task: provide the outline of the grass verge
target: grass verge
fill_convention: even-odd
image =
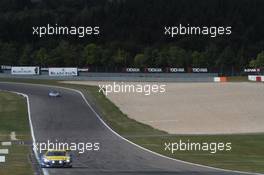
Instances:
[[[153,128],[147,125],[142,124],[134,120],[129,118],[124,113],[102,94],[98,92],[98,88],[96,87],[79,85],[71,85],[61,84],[55,81],[45,80],[4,79],[7,81],[14,81],[32,83],[36,83],[62,86],[81,90],[88,98],[91,103],[101,115],[103,119],[110,127],[121,135],[139,145],[151,150],[170,157],[195,163],[226,169],[253,172],[264,173],[264,151],[263,147],[264,143],[264,134],[236,135],[171,135],[159,130]],[[206,142],[210,143],[219,142],[232,142],[232,150],[225,152],[217,152],[213,154],[205,151],[194,151],[176,152],[172,154],[164,150],[165,146],[164,145],[165,142],[179,142],[180,140],[187,142]]]
[[[30,131],[28,121],[26,101],[23,97],[10,93],[0,91],[0,141],[9,141],[10,139],[9,135],[13,131],[15,131],[18,139],[26,140],[30,140]],[[9,149],[9,153],[6,157],[6,163],[0,163],[0,175],[28,175],[33,174],[33,172],[30,161],[29,162],[30,147],[25,145],[13,145],[11,146],[0,146],[0,150],[2,148]]]

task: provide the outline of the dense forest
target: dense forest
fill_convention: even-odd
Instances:
[[[204,67],[240,68],[245,67],[264,67],[264,0],[258,0],[144,0],[0,0],[0,65],[38,65],[43,67],[50,66],[75,66],[84,67],[88,66],[107,67]],[[66,26],[100,26],[100,36],[88,36],[81,38],[74,36],[45,36],[40,38],[32,35],[32,26],[45,26],[48,24]],[[192,35],[169,38],[164,35],[164,26],[175,26],[181,24],[199,26],[232,26],[232,35],[213,37]]]

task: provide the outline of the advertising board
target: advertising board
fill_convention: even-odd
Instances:
[[[185,72],[185,68],[168,68],[168,72],[175,73],[184,73]]]
[[[145,68],[145,72],[152,73],[162,73],[163,72],[162,68]]]
[[[140,72],[140,68],[125,68],[125,72],[131,73]]]
[[[20,66],[16,66],[18,67],[12,67],[11,70],[11,74],[14,75],[39,75],[40,72],[39,69],[40,71],[39,67],[35,66],[30,66],[26,67]]]
[[[62,67],[60,68],[49,68],[49,76],[78,76],[78,70],[77,68],[69,67]]]

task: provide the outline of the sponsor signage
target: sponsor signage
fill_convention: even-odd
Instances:
[[[32,67],[34,66],[28,67],[24,67],[20,66],[22,67],[12,67],[11,70],[11,74],[16,75],[39,75],[39,67]]]
[[[207,73],[208,71],[208,69],[206,68],[192,68],[192,72],[195,73]]]
[[[262,70],[259,68],[245,68],[244,71],[246,73],[258,73]]]
[[[168,71],[172,73],[184,73],[185,71],[185,69],[183,68],[168,68]]]
[[[48,71],[50,69],[48,68],[41,68],[41,71]]]
[[[81,72],[89,72],[89,68],[78,68],[78,71]]]
[[[162,68],[145,68],[145,72],[154,73],[162,73],[163,72]]]
[[[140,68],[126,68],[125,71],[128,72],[140,72]]]
[[[49,68],[49,76],[78,76],[78,69],[76,68],[65,67],[65,68],[63,67],[61,68]]]
[[[1,69],[4,70],[11,70],[12,66],[5,65],[1,65]]]

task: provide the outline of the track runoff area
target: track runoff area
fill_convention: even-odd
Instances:
[[[76,68],[50,68],[49,70],[48,68],[49,76],[70,76],[70,77],[79,75],[78,69]],[[205,149],[209,150],[211,154],[214,154],[217,150],[214,148],[220,148],[220,151],[230,151],[232,148],[232,143],[226,142],[227,143],[212,144],[208,144],[206,147],[206,144],[202,145],[195,143],[194,147],[200,147],[201,149]],[[174,143],[168,142],[164,143],[164,148],[166,151],[170,151],[173,153],[177,153],[178,150],[183,148],[184,147],[189,147],[190,149],[192,143],[189,140],[185,141],[182,140],[182,143]],[[23,74],[30,75],[30,71],[32,75],[36,75],[37,70],[41,70],[39,69],[35,69],[39,67],[35,67],[34,69],[31,67],[16,67],[12,69],[11,70],[11,71],[13,75],[18,74],[22,75]],[[210,171],[206,173],[212,174],[219,173],[218,171],[227,173],[229,173],[224,171],[218,170],[213,170],[207,167],[203,167],[201,171],[198,167],[198,169],[196,169],[191,166],[183,170],[182,172],[194,171],[195,172],[203,172],[203,174],[205,174],[204,170],[208,170]],[[224,77],[213,77],[212,81],[213,80],[216,82],[225,82],[228,80]],[[118,102],[114,101],[115,100],[110,97],[109,98],[116,103],[119,108],[123,111],[124,109],[118,105]],[[202,68],[203,69],[196,68],[191,70],[197,71],[200,70],[205,72],[206,69]],[[262,78],[262,76],[257,75],[253,75],[251,76],[256,76],[256,81],[260,81],[258,77]],[[157,68],[150,68],[149,70],[156,72],[160,70],[154,70]],[[87,164],[82,162],[86,159],[80,159],[82,160],[78,163],[82,163],[80,165]],[[254,78],[251,77],[249,80],[254,81]],[[134,68],[130,68],[126,70],[128,70],[132,69],[134,72]],[[176,169],[178,170],[171,170],[175,172],[174,173],[180,169]],[[162,168],[166,169],[163,164]],[[149,122],[155,123],[155,121],[151,121]],[[148,124],[152,126],[153,124],[149,123]],[[174,131],[169,131],[170,134]],[[136,165],[135,169],[139,168]],[[52,170],[50,174],[54,173]],[[144,123],[144,120],[140,122]],[[147,163],[145,161],[143,165]],[[184,167],[182,164],[180,167]],[[235,173],[234,171],[230,174]],[[250,71],[253,72],[253,69]],[[261,79],[260,79],[261,82],[263,80]],[[158,168],[162,163],[159,166],[157,165]],[[193,165],[194,167],[197,165]],[[133,171],[133,169],[130,170]],[[73,173],[73,171],[70,172]],[[83,70],[86,71],[88,70]]]

